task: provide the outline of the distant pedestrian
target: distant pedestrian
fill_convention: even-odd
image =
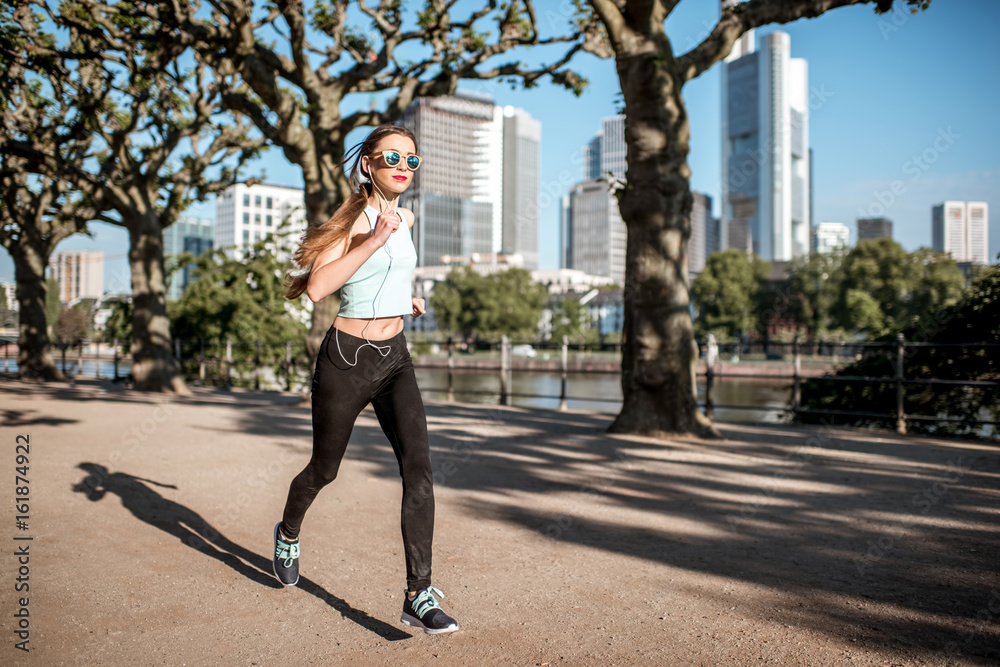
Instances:
[[[718,361],[719,349],[715,335],[710,333],[707,337],[706,348],[706,371],[714,376],[715,370],[715,366]]]
[[[291,299],[306,293],[314,303],[340,290],[340,312],[321,344],[312,383],[313,454],[308,464],[291,482],[282,520],[275,527],[273,569],[281,584],[295,586],[299,576],[299,534],[304,515],[320,490],[336,478],[357,416],[370,402],[396,456],[403,484],[401,523],[406,565],[406,590],[401,621],[430,633],[449,633],[459,629],[458,623],[440,608],[441,591],[430,585],[434,507],[432,476],[425,412],[403,331],[403,315],[421,316],[425,311],[424,299],[411,297],[411,282],[417,258],[411,237],[414,215],[409,209],[397,208],[398,197],[407,189],[421,163],[413,133],[401,126],[381,125],[350,152],[341,165],[352,159],[351,181],[359,187],[325,224],[308,229],[294,259],[300,270],[290,276],[286,296]]]
[[[713,393],[715,374],[715,367],[718,360],[719,350],[716,338],[711,332],[707,337],[705,352],[706,372],[706,386],[705,413],[710,419],[714,418],[714,398]]]

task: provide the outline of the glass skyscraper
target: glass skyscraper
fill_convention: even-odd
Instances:
[[[753,31],[747,31],[722,65],[722,190],[720,234],[723,248],[735,248],[751,251],[767,260],[786,261],[809,252],[810,209],[809,101],[807,64],[804,59],[790,58],[790,36],[782,31],[772,32],[763,39],[762,50],[754,51]]]
[[[501,254],[520,258],[512,262],[530,269],[537,268],[538,205],[541,127],[539,123],[522,110],[497,107],[489,96],[465,91],[451,96],[416,99],[403,113],[400,124],[413,131],[417,139],[418,151],[425,160],[415,174],[412,186],[404,195],[404,205],[412,208],[416,216],[413,237],[418,256],[418,267],[458,263],[492,263]]]

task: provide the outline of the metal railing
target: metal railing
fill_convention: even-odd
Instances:
[[[906,385],[935,385],[1000,389],[1000,381],[905,377],[906,352],[908,348],[996,349],[1000,344],[982,343],[933,343],[909,342],[900,334],[894,342],[836,342],[812,341],[736,343],[720,345],[720,350],[735,354],[752,354],[755,347],[768,361],[783,362],[790,347],[790,374],[773,374],[718,372],[712,366],[697,375],[705,378],[705,400],[698,403],[711,418],[715,409],[782,412],[798,415],[831,415],[864,417],[892,422],[898,433],[907,433],[907,421],[959,422],[996,426],[998,421],[905,413]],[[265,369],[277,380],[284,380],[281,388],[287,391],[306,386],[309,363],[302,343],[284,342],[283,358],[276,364],[262,363],[262,343],[238,344],[231,341],[209,342],[186,342],[190,354],[184,355],[184,341],[174,339],[175,357],[189,380],[197,379],[199,383],[232,386],[234,378],[260,390]],[[477,342],[477,349],[498,351],[496,364],[478,363],[472,368],[456,363],[455,353],[459,345],[453,340],[417,340],[416,346],[437,345],[446,347],[447,356],[444,364],[420,364],[425,368],[442,368],[446,370],[446,387],[421,387],[424,392],[446,394],[448,402],[454,401],[456,393],[496,395],[498,391],[489,389],[456,388],[454,378],[459,369],[498,373],[499,378],[499,404],[510,405],[513,398],[558,399],[560,410],[565,410],[569,401],[620,403],[621,398],[599,397],[576,397],[568,395],[568,375],[573,374],[620,374],[620,365],[610,368],[589,368],[584,364],[569,365],[570,344],[565,336],[560,343],[529,341],[533,348],[559,350],[559,364],[541,368],[521,367],[519,373],[546,372],[560,374],[559,395],[513,391],[513,341],[505,335],[498,341]],[[894,377],[850,376],[826,373],[818,377],[824,381],[896,385],[895,409],[892,413],[808,408],[802,406],[802,382],[818,376],[802,374],[802,360],[805,355],[853,360],[870,349],[887,349],[894,352]],[[791,381],[790,405],[786,407],[751,405],[719,405],[712,400],[716,379],[759,379]],[[99,362],[101,346],[106,345],[114,364],[109,379],[120,380],[119,365],[129,358],[121,352],[117,341],[96,341],[88,341],[95,349],[89,358]],[[84,347],[75,345],[77,378],[84,364]],[[69,346],[57,346],[65,374]],[[4,371],[9,369],[10,344],[4,341]],[[95,377],[101,379],[100,363],[96,363]],[[573,349],[586,350],[589,346],[573,344]],[[213,348],[225,354],[210,354]]]
[[[995,426],[1000,424],[997,420],[974,419],[927,415],[907,414],[905,410],[905,385],[938,385],[1000,389],[1000,381],[928,378],[909,378],[905,376],[906,349],[912,348],[1000,349],[1000,344],[988,343],[943,343],[907,342],[903,334],[898,334],[895,342],[851,343],[849,347],[861,350],[880,348],[894,350],[894,363],[895,375],[891,377],[859,376],[826,374],[819,378],[825,381],[893,384],[896,389],[895,409],[892,413],[804,408],[801,399],[801,385],[804,379],[801,373],[801,351],[804,346],[797,338],[791,343],[793,356],[793,374],[783,376],[769,375],[769,379],[788,379],[793,381],[791,404],[785,411],[798,415],[832,415],[865,417],[893,422],[897,433],[906,434],[908,421],[948,422]],[[707,412],[711,413],[711,377],[755,377],[749,374],[713,374],[709,368],[706,372],[707,378],[706,402]],[[753,410],[772,410],[776,408],[744,405],[740,406],[715,406],[721,408]],[[816,345],[812,341],[807,345]]]

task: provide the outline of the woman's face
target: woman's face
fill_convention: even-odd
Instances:
[[[415,153],[415,146],[412,140],[402,134],[391,134],[380,140],[367,162],[371,178],[385,197],[391,199],[405,191],[411,184],[414,173],[407,167],[406,157]],[[388,166],[382,151],[393,151],[398,152],[401,158],[396,166]]]

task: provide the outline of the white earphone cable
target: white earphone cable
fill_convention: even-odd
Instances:
[[[335,340],[339,353],[345,364],[351,367],[357,366],[359,351],[364,347],[369,346],[375,349],[384,359],[392,349],[390,345],[381,346],[374,343],[367,338],[366,332],[368,328],[377,318],[377,306],[381,290],[385,283],[392,268],[393,258],[389,248],[390,237],[383,246],[389,258],[389,264],[381,283],[372,301],[373,309],[372,319],[367,323],[362,331],[362,337],[367,341],[356,349],[354,363],[348,362],[340,349],[338,334],[335,330]],[[388,211],[395,213],[395,211],[374,180],[369,167],[368,175],[374,189],[378,193],[380,214],[383,200]],[[374,225],[372,225],[372,234],[374,231]]]

